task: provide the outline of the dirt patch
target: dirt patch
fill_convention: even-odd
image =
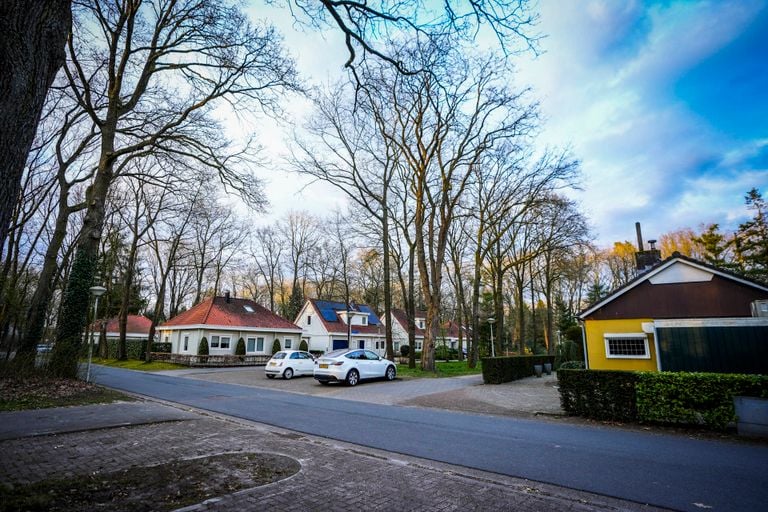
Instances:
[[[64,479],[47,480],[28,485],[10,486],[0,484],[0,511],[91,511],[95,510],[124,511],[166,511],[202,502],[208,499],[275,482],[291,476],[300,470],[300,464],[295,459],[277,454],[238,453],[217,455],[186,460],[177,460],[154,466],[145,467],[135,466],[125,470],[109,473],[98,473]]]
[[[32,376],[24,378],[4,377],[0,378],[0,411],[9,411],[102,403],[108,403],[116,401],[130,401],[135,400],[124,394],[82,381],[73,379],[61,379],[44,376]]]

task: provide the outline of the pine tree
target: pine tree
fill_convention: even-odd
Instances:
[[[766,203],[758,189],[752,188],[745,197],[747,208],[755,212],[754,218],[740,225],[735,236],[735,249],[737,260],[744,273],[751,278],[768,283],[768,221],[766,217]]]

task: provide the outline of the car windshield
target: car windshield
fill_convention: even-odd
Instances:
[[[272,359],[283,359],[286,357],[286,353],[284,352],[278,352],[272,356]]]
[[[345,354],[350,351],[347,349],[339,349],[341,350],[337,350],[329,352],[323,355],[322,357],[329,358],[334,358],[339,357]]]

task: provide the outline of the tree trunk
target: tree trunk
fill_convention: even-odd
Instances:
[[[389,216],[386,204],[386,188],[383,203],[382,223],[383,237],[383,268],[384,280],[383,284],[384,300],[384,317],[388,320],[385,324],[385,339],[386,355],[387,359],[394,360],[395,355],[394,350],[392,334],[392,322],[388,319],[391,319],[392,300],[391,283],[389,231]]]
[[[50,0],[30,2],[26,0],[3,0],[0,4],[0,94],[0,160],[0,235],[0,249],[4,245],[20,188],[25,163],[34,138],[48,90],[65,59],[64,49],[71,24],[71,0]]]
[[[36,345],[42,340],[45,328],[47,311],[55,289],[56,278],[59,268],[57,258],[66,236],[69,216],[71,212],[67,204],[67,191],[61,191],[58,211],[53,234],[45,253],[43,266],[40,273],[37,287],[31,301],[27,315],[26,330],[17,354],[17,358],[21,357],[20,363],[31,367],[34,363]]]
[[[128,312],[130,305],[131,289],[133,285],[134,272],[138,245],[138,237],[134,235],[128,255],[128,260],[123,283],[123,293],[118,321],[119,325],[118,360],[128,360],[126,336]]]

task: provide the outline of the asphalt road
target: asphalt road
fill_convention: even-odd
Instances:
[[[695,439],[678,436],[632,432],[604,427],[590,427],[426,409],[383,405],[295,394],[278,391],[101,367],[94,372],[96,382],[111,387],[236,417],[380,449],[567,487],[677,510],[764,511],[768,505],[768,445]]]

